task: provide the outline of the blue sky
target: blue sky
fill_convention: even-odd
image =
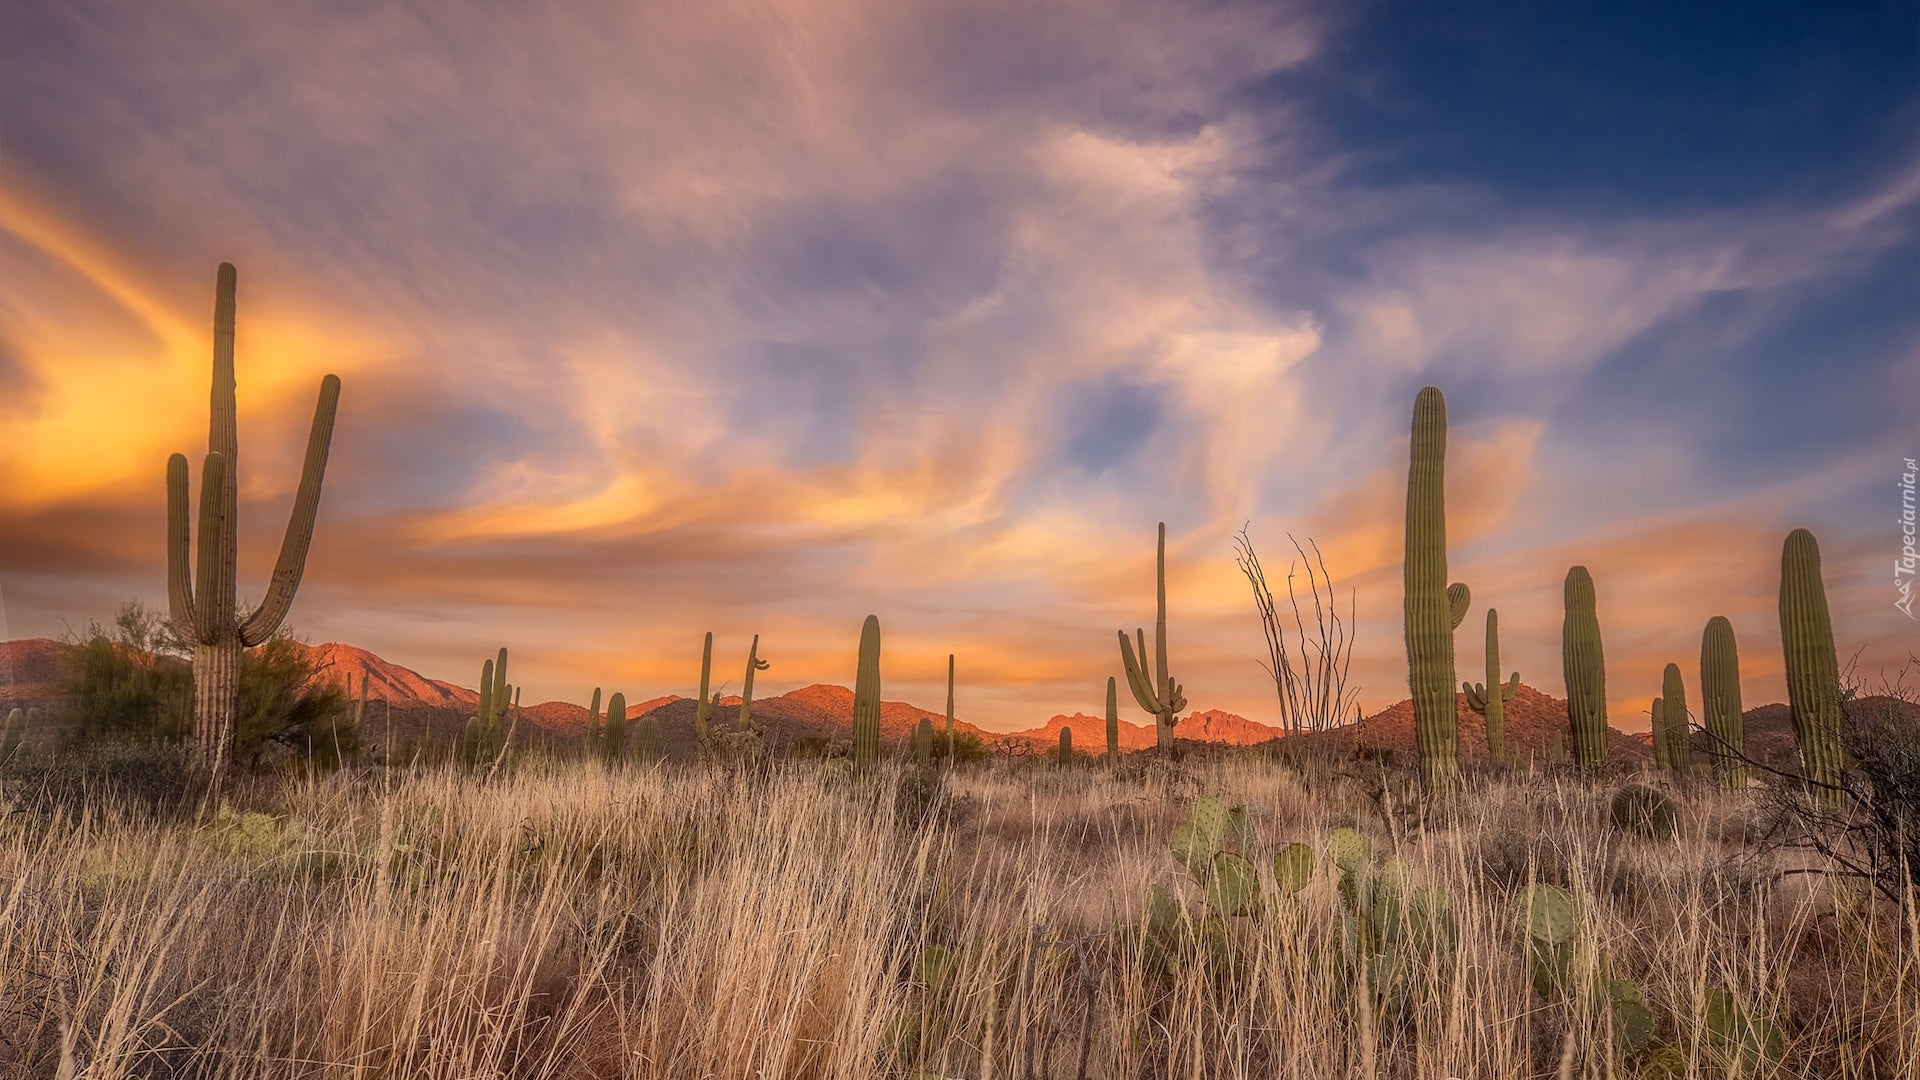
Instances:
[[[954,651],[978,721],[1012,727],[1099,706],[1118,628],[1150,620],[1153,523],[1167,520],[1175,665],[1195,704],[1273,720],[1257,625],[1229,541],[1242,522],[1275,561],[1289,532],[1316,537],[1361,614],[1356,676],[1369,709],[1404,697],[1398,561],[1408,413],[1422,384],[1449,395],[1452,570],[1502,613],[1505,657],[1532,686],[1558,688],[1559,581],[1574,561],[1595,571],[1619,727],[1638,727],[1667,660],[1690,670],[1707,617],[1728,614],[1741,637],[1749,701],[1781,699],[1774,601],[1780,539],[1801,524],[1821,538],[1840,643],[1871,671],[1920,647],[1920,627],[1893,609],[1895,481],[1920,429],[1920,15],[1900,5],[920,4],[584,4],[559,13],[402,5],[183,3],[160,13],[84,3],[11,5],[0,41],[0,371],[11,491],[0,493],[0,581],[10,634],[43,634],[164,593],[160,478],[166,453],[202,445],[213,265],[240,266],[244,594],[264,586],[319,374],[336,370],[346,385],[312,566],[291,621],[312,640],[345,640],[454,680],[504,642],[531,696],[583,700],[595,684],[642,696],[692,690],[700,638],[763,638],[763,692],[849,678],[861,618],[875,611],[888,631],[889,695],[936,703]],[[1465,636],[1458,665],[1479,671],[1478,635]]]

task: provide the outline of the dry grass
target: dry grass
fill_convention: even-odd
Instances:
[[[859,784],[828,768],[796,764],[762,776],[672,768],[611,774],[585,762],[530,763],[486,785],[449,771],[256,783],[236,798],[249,811],[206,822],[154,819],[100,797],[69,811],[11,814],[0,842],[0,1076],[181,1077],[1060,1077],[1103,1077],[1456,1077],[1724,1075],[1698,1019],[1708,987],[1724,987],[1786,1031],[1787,1058],[1760,1076],[1920,1078],[1920,920],[1816,874],[1776,879],[1739,839],[1751,812],[1744,799],[1697,794],[1674,842],[1627,841],[1606,828],[1606,790],[1524,777],[1481,783],[1449,822],[1386,829],[1373,803],[1331,777],[1239,759],[1114,777],[1102,771],[1000,766],[958,773],[924,814],[909,776]],[[1407,859],[1415,883],[1447,890],[1459,925],[1458,963],[1420,966],[1404,1008],[1370,1009],[1339,955],[1340,899],[1324,860],[1295,920],[1235,918],[1216,947],[1171,955],[1138,947],[1149,886],[1160,881],[1204,913],[1166,841],[1199,790],[1247,804],[1263,851],[1355,823]],[[1668,1064],[1610,1059],[1585,1002],[1544,1002],[1530,987],[1510,890],[1536,875],[1584,893],[1582,956],[1644,986]],[[951,948],[954,973],[931,990],[916,975],[926,945]]]

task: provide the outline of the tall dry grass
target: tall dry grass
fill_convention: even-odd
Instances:
[[[1920,921],[1852,886],[1754,854],[1748,801],[1701,792],[1672,842],[1628,840],[1606,826],[1606,790],[1521,776],[1482,781],[1444,822],[1388,824],[1358,788],[1328,774],[1242,759],[1125,774],[1004,765],[955,773],[932,801],[908,773],[862,783],[823,767],[796,763],[762,775],[676,767],[610,773],[592,762],[530,762],[485,784],[452,771],[255,782],[213,820],[142,814],[103,792],[66,807],[9,814],[0,843],[0,1076],[135,1077],[1012,1077],[1169,1077],[1723,1076],[1699,1016],[1709,987],[1725,988],[1787,1032],[1787,1058],[1760,1075],[1849,1078],[1920,1077]],[[1458,963],[1421,967],[1404,1008],[1373,1009],[1338,957],[1340,900],[1324,860],[1294,919],[1235,919],[1218,946],[1171,956],[1139,945],[1148,889],[1159,881],[1205,912],[1166,843],[1192,796],[1206,790],[1250,807],[1263,851],[1355,824],[1409,862],[1414,883],[1446,890],[1459,925]],[[1639,982],[1661,1022],[1662,1064],[1612,1058],[1589,1003],[1542,1000],[1530,986],[1510,892],[1532,879],[1563,881],[1587,897],[1580,929],[1584,962]],[[926,969],[927,946],[951,950],[950,975]]]

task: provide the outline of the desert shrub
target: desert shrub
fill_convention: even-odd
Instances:
[[[243,653],[239,684],[239,710],[233,759],[256,766],[275,759],[295,759],[330,769],[351,758],[358,748],[358,734],[351,724],[344,692],[330,681],[314,679],[314,662],[285,630],[261,646]]]
[[[1866,871],[1886,895],[1897,898],[1904,886],[1920,890],[1920,708],[1890,696],[1852,704],[1841,740],[1853,769],[1846,785],[1858,812],[1856,827],[1867,862]]]
[[[104,739],[172,739],[185,734],[190,722],[192,677],[184,646],[156,612],[135,601],[122,606],[110,630],[93,623],[73,642],[79,646],[63,689],[68,702],[67,717],[78,738],[89,741]]]
[[[196,792],[182,747],[165,741],[117,739],[78,744],[55,754],[23,755],[8,761],[0,771],[0,783],[12,808],[36,813],[86,805],[115,809],[141,817],[172,818],[193,813]]]
[[[1609,812],[1614,827],[1622,832],[1657,840],[1668,840],[1673,837],[1676,824],[1676,811],[1672,799],[1659,789],[1643,784],[1627,784],[1617,790],[1610,801]]]

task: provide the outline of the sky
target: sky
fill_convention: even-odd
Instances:
[[[1358,622],[1351,678],[1368,713],[1406,697],[1400,565],[1410,407],[1424,384],[1447,394],[1449,570],[1475,597],[1456,647],[1461,678],[1482,679],[1482,612],[1499,609],[1503,660],[1530,685],[1560,693],[1561,581],[1580,562],[1596,579],[1613,726],[1642,731],[1666,662],[1679,662],[1694,695],[1704,623],[1733,620],[1748,705],[1785,699],[1776,606],[1781,542],[1792,527],[1817,535],[1839,652],[1871,680],[1920,649],[1920,623],[1895,608],[1902,462],[1920,452],[1920,22],[1910,3],[1197,3],[964,0],[488,5],[187,0],[166,6],[6,0],[0,7],[0,594],[8,637],[53,636],[136,600],[163,605],[166,456],[204,454],[215,265],[237,264],[242,599],[261,596],[287,519],[320,375],[344,380],[314,548],[289,623],[308,641],[348,641],[435,677],[468,684],[501,644],[528,701],[696,692],[702,634],[715,633],[715,682],[737,691],[750,636],[760,634],[759,695],[853,678],[862,619],[881,618],[885,697],[941,706],[948,653],[955,654],[960,717],[1003,731],[1102,706],[1121,628],[1152,627],[1155,523],[1167,523],[1170,660],[1193,705],[1278,722],[1259,624],[1231,539],[1244,525],[1278,583],[1294,537],[1314,539]]]

